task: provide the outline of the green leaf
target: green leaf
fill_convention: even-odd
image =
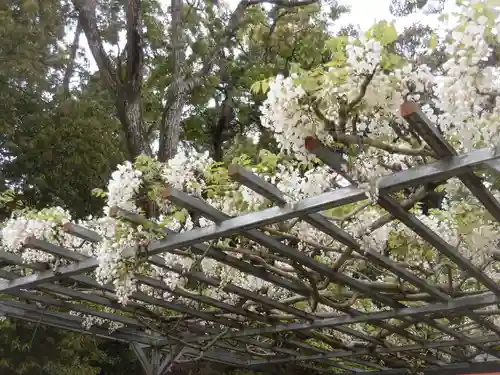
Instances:
[[[430,49],[435,50],[437,46],[438,42],[438,38],[436,33],[433,32],[431,36],[431,38],[429,42],[429,48],[432,48]]]
[[[268,91],[269,87],[269,82],[268,80],[264,80],[262,81],[261,82],[261,89],[263,93],[266,93]]]
[[[257,81],[252,84],[250,89],[253,94],[259,94],[261,91],[261,81]]]
[[[270,85],[269,80],[270,79],[265,79],[263,80],[257,81],[252,84],[250,90],[251,88],[251,92],[256,95],[261,93],[265,94],[268,90]]]
[[[181,222],[184,222],[186,219],[186,215],[187,213],[183,210],[179,210],[181,211],[176,211],[172,216],[176,219]]]
[[[386,21],[380,21],[369,29],[367,33],[368,38],[374,39],[380,42],[382,46],[386,46],[392,43],[398,39],[398,33],[394,23],[390,23]]]
[[[303,70],[300,65],[299,63],[291,63],[290,66],[290,73],[294,73],[299,74],[303,72]]]
[[[341,36],[337,37],[331,38],[326,42],[326,45],[327,49],[334,53],[340,52],[344,52],[346,46],[348,42],[348,37],[346,36]]]
[[[400,66],[403,61],[404,61],[402,57],[396,54],[390,53],[383,53],[381,61],[381,65],[384,70],[390,70]]]

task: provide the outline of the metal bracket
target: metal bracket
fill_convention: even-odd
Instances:
[[[183,347],[175,347],[169,352],[165,352],[156,347],[143,345],[136,342],[132,342],[131,347],[139,360],[146,374],[147,375],[164,375],[169,372],[173,364],[183,353]]]

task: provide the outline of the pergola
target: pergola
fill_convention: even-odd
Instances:
[[[0,312],[7,316],[130,343],[148,375],[166,374],[173,364],[200,360],[216,362],[239,368],[275,373],[284,365],[326,373],[396,374],[417,371],[444,372],[468,370],[479,358],[500,358],[500,329],[481,312],[484,308],[500,304],[500,285],[408,211],[422,196],[400,202],[392,196],[403,188],[416,187],[457,177],[499,223],[500,204],[474,172],[475,167],[488,168],[494,173],[500,173],[500,149],[484,148],[460,156],[413,102],[402,105],[402,116],[442,160],[384,177],[378,183],[379,195],[378,204],[387,211],[386,223],[396,218],[412,230],[484,287],[484,293],[458,298],[452,292],[431,284],[382,253],[361,247],[357,240],[322,215],[321,211],[367,199],[364,189],[352,185],[288,204],[278,189],[242,167],[232,166],[229,173],[233,178],[276,204],[271,208],[237,217],[230,217],[196,198],[174,189],[168,188],[168,198],[175,204],[197,212],[217,224],[180,233],[172,233],[147,247],[148,262],[160,267],[168,267],[158,254],[189,247],[193,253],[206,256],[306,297],[312,292],[276,273],[232,256],[208,244],[210,240],[237,235],[245,237],[315,272],[331,282],[349,287],[354,292],[383,306],[379,312],[363,313],[349,306],[337,306],[340,315],[326,318],[229,283],[222,286],[224,290],[262,307],[257,312],[248,310],[242,305],[232,305],[207,296],[186,294],[181,290],[170,290],[162,281],[143,275],[137,275],[138,282],[196,301],[200,307],[195,310],[182,303],[166,301],[137,291],[127,306],[117,304],[112,285],[101,285],[87,274],[98,267],[98,260],[44,241],[32,239],[25,245],[73,262],[51,271],[46,264],[24,264],[19,256],[1,251],[0,293],[14,297],[1,299]],[[415,307],[410,307],[362,282],[319,262],[274,236],[264,233],[262,227],[295,218],[303,220],[349,248],[349,254],[357,253],[429,296],[429,302]],[[320,330],[336,329],[364,345],[327,350],[312,345],[306,341],[311,338],[330,344]],[[164,332],[152,332],[147,325],[153,318],[137,301],[162,307],[183,318],[164,322],[170,328]],[[450,327],[438,320],[451,314],[468,317],[490,333],[477,336]],[[355,323],[376,326],[414,343],[409,345],[387,346],[381,339],[352,328]],[[110,334],[106,328],[94,327],[84,331],[81,317],[68,314],[68,309],[122,323],[124,327]],[[306,139],[307,149],[328,165],[338,169],[338,154],[315,139]],[[426,324],[453,339],[429,342],[415,335],[406,329],[414,324]],[[90,242],[100,242],[99,234],[71,223],[64,228],[68,233]],[[219,286],[222,282],[200,272],[171,268],[177,272],[206,285]],[[144,224],[148,219],[115,207],[112,214],[134,224]],[[418,359],[426,367],[415,369],[401,360],[396,367],[390,360],[401,355]],[[452,358],[453,366],[429,354],[429,350],[444,352]],[[120,310],[123,314],[102,311],[82,302]],[[79,285],[102,291],[102,295],[83,293]],[[222,329],[199,325],[198,320],[215,322]],[[290,317],[285,321],[275,318],[270,311],[278,311]],[[459,348],[474,347],[474,357],[466,356]],[[33,270],[28,276],[19,276],[20,268]],[[491,372],[491,366],[478,369]]]

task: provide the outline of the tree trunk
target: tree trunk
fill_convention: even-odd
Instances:
[[[164,162],[174,157],[177,152],[177,147],[180,139],[181,125],[183,109],[186,103],[187,97],[185,89],[181,86],[173,82],[173,85],[177,86],[172,88],[170,98],[172,98],[170,107],[164,112],[164,117],[162,120],[162,125],[160,129],[160,147],[158,151],[158,160]]]
[[[85,34],[90,49],[98,67],[101,78],[105,86],[114,98],[118,118],[121,124],[127,147],[128,156],[131,161],[141,154],[152,155],[152,151],[142,115],[141,89],[142,83],[142,70],[143,66],[141,38],[139,33],[140,29],[140,0],[127,0],[126,6],[127,30],[126,69],[122,70],[121,65],[117,65],[105,52],[100,33],[97,26],[96,7],[96,0],[72,0],[79,13],[79,23]]]
[[[125,136],[128,154],[132,160],[142,154],[152,156],[152,150],[145,129],[143,121],[141,102],[141,97],[139,93],[130,101],[125,100],[120,103],[117,103],[118,116],[122,125]]]
[[[78,20],[74,38],[70,51],[70,55],[69,60],[65,74],[63,78],[63,91],[66,98],[69,98],[70,94],[70,80],[72,75],[73,75],[76,57],[79,46],[80,35],[82,31],[82,26],[80,20]]]
[[[167,91],[167,104],[163,113],[160,128],[158,160],[162,162],[166,161],[174,156],[177,152],[177,147],[180,137],[182,113],[187,100],[187,89],[183,77],[183,65],[185,61],[185,53],[182,23],[183,10],[184,4],[184,0],[171,0],[171,13],[172,17],[171,26],[171,34],[173,57],[173,80]]]

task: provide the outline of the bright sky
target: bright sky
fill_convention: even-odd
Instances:
[[[363,30],[373,25],[376,21],[385,20],[395,20],[389,11],[391,0],[339,0],[339,4],[350,6],[351,10],[350,14],[344,16],[341,22],[352,23],[358,24]],[[396,19],[396,27],[401,30],[417,22],[420,22],[438,28],[442,26],[442,22],[438,20],[439,15],[433,15],[425,14],[425,7],[423,10],[402,18]],[[444,13],[450,13],[456,10],[456,4],[454,0],[445,0]],[[432,6],[435,1],[429,0],[428,6]]]
[[[390,18],[391,16],[389,12],[389,6],[391,2],[390,0],[340,0],[339,3],[350,7],[351,11],[349,15],[342,17],[341,22],[352,23],[357,24],[363,28],[368,27],[377,21]]]

